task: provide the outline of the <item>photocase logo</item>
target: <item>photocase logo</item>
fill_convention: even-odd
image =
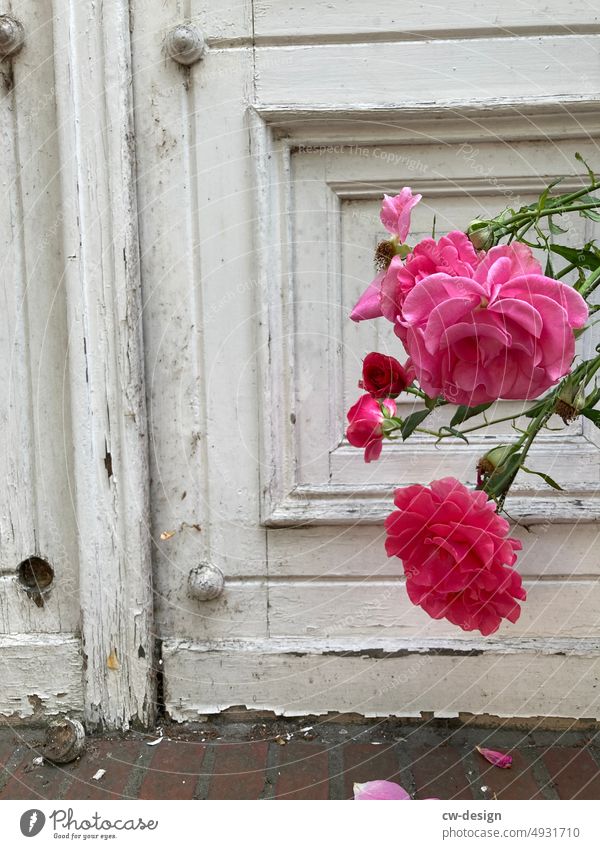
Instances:
[[[20,821],[20,828],[23,835],[29,837],[33,837],[39,834],[45,825],[46,817],[42,811],[38,809],[31,809],[22,814]]]

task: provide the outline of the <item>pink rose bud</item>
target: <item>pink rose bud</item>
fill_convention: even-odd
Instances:
[[[359,383],[359,387],[364,389],[374,398],[396,397],[413,381],[407,372],[394,357],[371,351],[365,358],[363,364],[362,379]]]
[[[413,195],[410,188],[404,187],[398,195],[392,196],[384,195],[380,216],[382,224],[391,233],[398,237],[402,243],[406,240],[410,227],[410,218],[412,208],[421,201],[422,195],[418,194]]]
[[[396,412],[396,403],[389,398],[379,402],[370,395],[364,394],[348,412],[347,416],[349,423],[346,433],[347,438],[352,446],[365,448],[364,462],[370,462],[377,459],[381,453],[383,441],[383,429],[384,415],[381,408],[385,408],[390,416],[394,416]]]

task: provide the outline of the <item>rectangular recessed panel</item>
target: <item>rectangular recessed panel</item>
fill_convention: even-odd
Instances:
[[[503,419],[488,430],[473,432],[468,446],[453,438],[436,446],[436,437],[418,432],[409,441],[385,445],[380,461],[365,465],[362,449],[350,447],[345,439],[346,412],[362,393],[358,387],[363,357],[372,349],[404,359],[406,355],[391,323],[383,318],[356,323],[348,319],[352,308],[374,275],[373,256],[377,242],[387,234],[379,219],[381,196],[409,184],[424,197],[413,213],[409,245],[431,236],[435,225],[436,238],[452,229],[464,230],[473,217],[492,217],[508,205],[515,209],[533,202],[541,190],[558,174],[572,173],[562,186],[564,191],[580,186],[575,152],[582,148],[581,140],[556,145],[552,139],[515,142],[431,143],[429,137],[407,144],[365,145],[352,142],[292,145],[290,199],[293,209],[291,222],[290,315],[292,320],[295,370],[293,378],[295,482],[306,492],[316,488],[344,489],[359,501],[362,488],[428,481],[449,474],[474,485],[477,460],[495,443],[517,437],[516,429],[527,422],[518,414],[530,404],[501,400],[486,413],[488,420]],[[531,467],[551,473],[566,491],[592,491],[600,481],[600,453],[594,427],[579,420],[566,427],[557,416],[531,451]],[[559,241],[577,247],[592,237],[594,229],[590,221],[572,215],[568,232]],[[456,409],[450,406],[436,410],[421,428],[436,431],[449,423]],[[516,483],[516,492],[552,491],[541,479],[522,473]],[[406,394],[398,399],[398,415],[405,416],[422,407]],[[577,344],[578,355],[587,356],[594,350],[590,333]],[[484,421],[479,416],[463,427],[472,427]]]

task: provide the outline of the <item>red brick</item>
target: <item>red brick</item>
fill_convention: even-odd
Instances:
[[[5,764],[14,751],[21,755],[18,762],[0,793],[0,798],[7,799],[53,799],[60,798],[60,791],[65,778],[64,768],[45,761],[40,765],[33,766],[33,760],[41,755],[37,750],[21,746],[17,748],[13,742],[10,747],[10,753],[0,753],[0,764]]]
[[[278,774],[275,793],[276,798],[303,800],[324,800],[329,798],[329,773],[327,749],[320,745],[300,742],[293,742],[283,746],[278,746]]]
[[[362,783],[374,780],[388,780],[400,783],[398,756],[394,745],[376,745],[368,743],[347,743],[343,747],[344,781],[346,797],[353,798],[353,783]]]
[[[544,798],[538,786],[533,773],[533,766],[518,750],[510,751],[513,760],[512,767],[508,769],[503,769],[486,764],[482,756],[476,754],[481,778],[481,785],[487,785],[498,799],[520,800]]]
[[[205,745],[192,742],[163,740],[157,747],[143,779],[138,798],[143,799],[167,799],[188,800],[193,798],[206,749]]]
[[[259,742],[230,744],[226,743],[216,744],[215,762],[208,795],[208,799],[228,799],[233,800],[256,799],[260,798],[264,788],[266,776],[265,772],[268,748],[268,743],[264,741]]]
[[[140,756],[144,746],[144,742],[129,740],[118,740],[116,741],[103,741],[91,743],[86,754],[81,759],[81,765],[77,776],[73,776],[72,781],[64,795],[64,799],[90,800],[128,798],[125,793],[127,783],[132,775],[140,766]],[[100,769],[106,770],[106,774],[99,780],[94,780],[93,775]]]
[[[473,795],[462,762],[460,753],[454,746],[440,745],[435,747],[419,746],[411,747],[411,767],[415,779],[417,791],[416,798],[436,797],[442,799],[472,799]]]
[[[596,763],[588,751],[582,749],[559,747],[547,749],[543,754],[543,760],[550,775],[554,786],[561,799],[575,799],[600,800],[600,772]]]
[[[14,800],[43,798],[41,791],[43,786],[39,768],[32,768],[32,761],[36,757],[36,753],[30,749],[18,746],[20,757],[16,766],[10,771],[8,779],[0,793],[0,799],[7,799]],[[4,776],[9,771],[6,767],[3,772]]]

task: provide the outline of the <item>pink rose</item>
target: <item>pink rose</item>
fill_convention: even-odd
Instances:
[[[426,238],[416,245],[414,249],[403,262],[399,257],[394,257],[387,272],[383,277],[381,283],[381,310],[383,315],[395,324],[401,315],[404,300],[417,283],[430,275],[443,272],[451,276],[472,276],[479,260],[471,242],[463,232],[454,231],[436,241],[432,238]],[[401,325],[399,335],[402,335]]]
[[[399,557],[403,562],[408,595],[413,604],[421,606],[433,619],[445,618],[465,631],[478,630],[485,636],[495,632],[504,618],[515,623],[521,614],[518,601],[527,599],[520,575],[511,568],[516,561],[516,551],[522,547],[520,542],[507,536],[509,523],[495,512],[495,504],[484,492],[469,490],[456,479],[450,477],[431,482],[430,486],[414,485],[396,490],[394,502],[397,508],[385,521],[387,555]]]
[[[405,390],[407,386],[411,383],[413,378],[394,357],[371,351],[365,358],[363,362],[362,379],[359,383],[359,387],[364,389],[374,398],[395,397]]]
[[[588,316],[588,308],[582,297],[572,287],[534,271],[521,273],[520,267],[536,268],[520,247],[510,245],[498,250],[497,259],[485,257],[471,278],[440,273],[425,278],[409,292],[402,306],[403,341],[412,361],[421,387],[431,396],[442,395],[453,403],[473,406],[499,399],[531,399],[548,389],[568,372],[574,355],[574,329],[582,327]]]
[[[383,316],[381,305],[381,289],[382,281],[387,272],[384,270],[377,275],[367,288],[354,307],[349,317],[356,322],[372,319]]]
[[[386,407],[392,417],[396,412],[396,403],[390,399],[385,399],[379,403],[371,395],[367,394],[362,396],[348,412],[347,416],[349,423],[346,433],[347,438],[352,446],[365,448],[364,462],[370,462],[377,459],[381,454],[383,439],[383,430],[382,425],[384,417],[381,407]]]
[[[410,219],[411,211],[422,198],[422,195],[418,194],[413,195],[410,188],[404,187],[398,195],[392,196],[384,195],[380,216],[381,221],[385,228],[402,242],[406,240],[410,227]]]
[[[431,238],[423,239],[404,260],[398,255],[393,257],[388,268],[380,272],[369,285],[351,312],[350,318],[356,322],[384,316],[393,323],[397,323],[406,297],[418,282],[434,273],[443,272],[455,276],[471,276],[478,264],[479,258],[467,236],[460,231],[454,231],[436,241]],[[402,338],[403,330],[401,325],[397,325],[397,332]]]

